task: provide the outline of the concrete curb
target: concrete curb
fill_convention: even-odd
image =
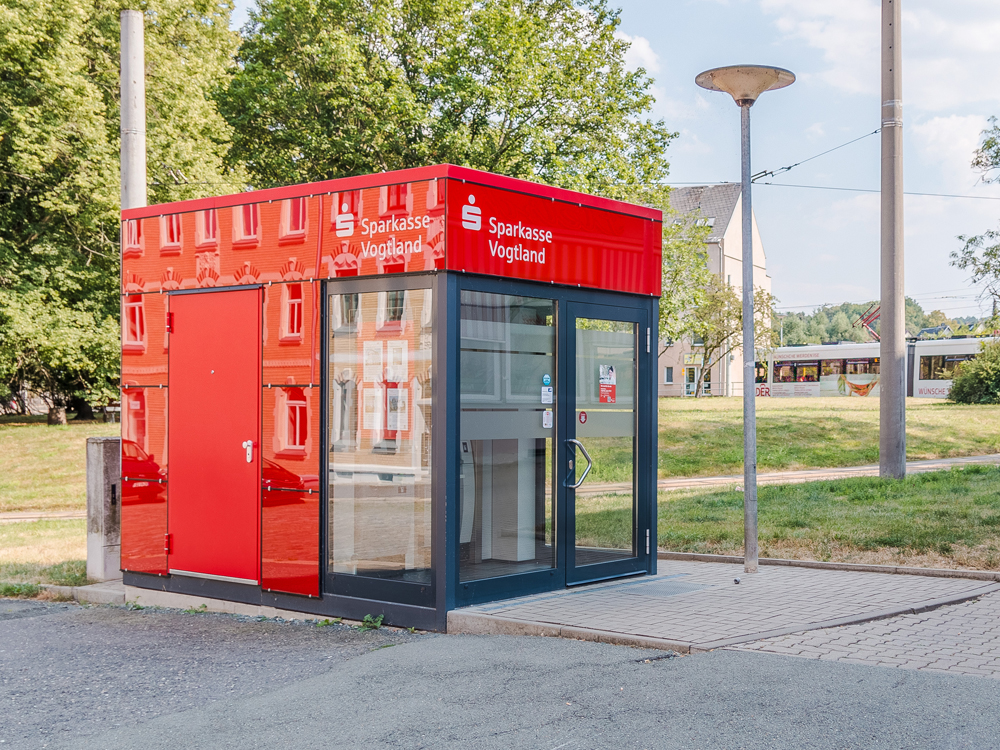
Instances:
[[[759,558],[759,565],[799,567],[828,570],[923,576],[930,577],[957,578],[990,581],[1000,581],[1000,572],[969,570],[920,568],[916,567],[842,563],[772,558]],[[743,564],[743,557],[711,554],[658,551],[657,558],[661,560],[693,561],[714,563]]]
[[[970,601],[1000,589],[1000,582],[957,595],[914,604],[812,623],[803,624],[743,635],[728,639],[699,643],[687,642],[637,635],[584,628],[457,610],[448,613],[447,628],[449,634],[494,635],[518,635],[566,638],[643,648],[675,651],[682,654],[693,654],[778,636],[880,620],[907,614],[918,614],[942,607]]]
[[[447,626],[447,634],[488,635],[522,635],[563,638],[661,650],[671,650],[681,653],[689,653],[692,644],[664,639],[533,621],[514,619],[479,613],[454,610],[448,613]]]
[[[125,591],[121,580],[117,580],[76,587],[45,584],[39,585],[42,589],[64,599],[77,601],[81,603],[100,605],[109,604],[125,604]]]

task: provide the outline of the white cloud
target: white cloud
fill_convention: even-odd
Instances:
[[[635,70],[641,67],[651,74],[659,72],[661,68],[659,55],[652,48],[647,38],[640,36],[630,36],[619,31],[615,31],[615,37],[620,40],[626,42],[630,45],[625,54],[625,63],[628,70]]]
[[[814,123],[805,130],[806,135],[812,140],[816,140],[825,136],[826,132],[823,123]]]
[[[945,111],[974,102],[988,102],[1000,109],[1000,68],[995,62],[1000,50],[1000,4],[992,0],[951,0],[947,3],[930,0],[914,0],[904,6],[902,36],[904,105],[925,111]],[[775,26],[788,39],[798,40],[821,52],[825,66],[817,76],[832,87],[849,93],[878,94],[880,89],[880,3],[876,0],[761,0],[761,9],[774,17]]]
[[[775,25],[786,37],[803,41],[808,45],[821,51],[828,67],[819,77],[835,88],[854,93],[867,93],[878,90],[879,19],[880,12],[878,3],[871,0],[840,0],[833,2],[826,0],[761,0],[762,11],[776,16]]]
[[[973,153],[979,144],[980,134],[988,125],[987,117],[978,115],[952,115],[946,117],[940,116],[911,126],[913,141],[918,151],[916,155],[918,159],[938,169],[941,177],[940,187],[949,192],[969,192],[978,176],[970,167]]]

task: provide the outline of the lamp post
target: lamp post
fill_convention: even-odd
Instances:
[[[753,306],[753,256],[750,153],[750,108],[763,92],[785,87],[794,82],[796,76],[788,70],[768,66],[740,65],[712,69],[699,74],[695,80],[698,86],[711,90],[729,93],[741,110],[742,286],[743,342],[744,477],[744,501],[745,573],[756,573],[758,568],[755,379],[755,344]]]

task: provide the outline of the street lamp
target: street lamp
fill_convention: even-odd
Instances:
[[[705,89],[729,93],[741,110],[742,283],[743,340],[744,477],[744,525],[745,573],[756,573],[758,568],[756,446],[755,378],[755,347],[753,305],[753,266],[750,151],[750,108],[762,92],[786,87],[795,81],[795,75],[787,70],[768,66],[740,65],[712,69],[699,74],[694,81]]]

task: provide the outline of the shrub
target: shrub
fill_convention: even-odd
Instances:
[[[982,343],[980,351],[974,359],[962,364],[961,368],[955,373],[949,399],[957,403],[972,404],[1000,404],[1000,340],[990,343]]]

